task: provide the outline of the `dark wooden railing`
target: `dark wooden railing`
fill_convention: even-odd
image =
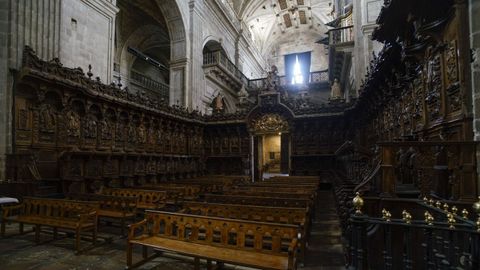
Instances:
[[[438,269],[480,269],[480,200],[473,205],[473,211],[478,216],[476,222],[469,219],[473,217],[466,208],[460,212],[455,205],[451,206],[442,202],[431,199],[417,200],[411,212],[404,210],[396,213],[383,209],[380,217],[374,217],[368,216],[362,212],[363,200],[358,194],[353,200],[355,212],[350,219],[350,235],[348,251],[348,269],[425,269],[429,270]]]
[[[384,142],[378,143],[380,149],[382,164],[381,181],[378,192],[383,194],[387,194],[400,196],[405,195],[414,195],[416,198],[433,195],[439,198],[451,200],[471,201],[476,199],[478,192],[478,182],[476,170],[476,142],[462,141],[412,141],[410,142]]]

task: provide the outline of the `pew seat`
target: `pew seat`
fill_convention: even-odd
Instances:
[[[295,270],[297,263],[298,239],[298,227],[294,225],[258,222],[212,217],[199,216],[186,214],[147,210],[146,219],[130,226],[127,248],[127,268],[135,267],[152,258],[148,256],[148,248],[190,256],[195,258],[195,270],[199,269],[199,259],[206,259],[209,270],[212,261],[262,269],[279,270]],[[143,249],[143,260],[133,265],[132,256],[134,245],[140,245]]]
[[[76,251],[80,253],[80,233],[84,231],[92,231],[93,244],[96,242],[97,226],[97,212],[99,208],[99,204],[95,202],[85,202],[70,200],[55,199],[24,197],[21,204],[14,206],[8,206],[3,208],[3,212],[1,228],[1,235],[5,236],[5,227],[7,222],[15,222],[20,224],[20,233],[23,233],[23,224],[30,224],[35,225],[35,241],[38,243],[40,239],[40,232],[41,226],[54,227],[54,238],[56,238],[58,228],[72,230],[76,232],[75,247]]]

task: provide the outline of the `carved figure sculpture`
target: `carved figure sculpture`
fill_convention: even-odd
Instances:
[[[55,131],[56,119],[55,114],[51,105],[47,104],[46,104],[42,106],[40,114],[40,130],[44,132],[53,132]]]
[[[210,106],[213,110],[214,113],[218,113],[226,111],[225,110],[225,104],[224,97],[220,94],[222,93],[218,93],[216,97],[213,100]]]
[[[342,97],[342,93],[340,84],[337,78],[335,78],[331,88],[331,99],[341,99]]]
[[[73,137],[79,137],[80,135],[80,117],[76,112],[72,111],[68,111],[67,114],[67,135]]]
[[[274,65],[272,65],[271,69],[272,70],[268,72],[267,79],[267,85],[266,90],[269,91],[277,91],[278,89],[278,77],[277,72],[278,74],[278,68]]]

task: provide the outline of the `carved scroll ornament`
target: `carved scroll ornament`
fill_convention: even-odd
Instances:
[[[266,114],[261,116],[261,117],[257,119],[252,121],[252,125],[251,126],[255,132],[279,132],[286,131],[289,129],[289,125],[287,121],[282,117],[280,115],[274,114]]]

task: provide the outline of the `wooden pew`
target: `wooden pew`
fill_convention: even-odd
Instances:
[[[204,194],[203,199],[204,202],[216,203],[231,204],[255,205],[262,206],[285,207],[289,207],[304,208],[310,210],[311,204],[310,200],[304,199],[278,198],[273,197],[253,196],[238,196],[228,195],[208,194]]]
[[[137,204],[137,209],[143,209],[141,210],[152,209],[160,209],[165,207],[167,199],[167,191],[145,190],[129,188],[108,188],[102,187],[99,194],[121,197],[134,197],[138,199]]]
[[[303,189],[307,189],[318,190],[319,185],[315,184],[307,183],[286,183],[266,182],[256,182],[249,185],[247,186],[251,186],[270,187],[274,186],[272,187],[287,188],[293,188],[295,187]]]
[[[288,224],[299,226],[301,233],[299,236],[300,248],[300,261],[304,262],[307,241],[309,240],[310,232],[311,220],[305,208],[272,207],[264,206],[247,205],[207,203],[187,201],[183,203],[182,213],[206,216],[210,216],[234,219],[248,220],[252,221]]]
[[[144,185],[137,188],[149,190],[162,190],[167,191],[167,193],[177,194],[177,200],[192,200],[196,199],[201,192],[203,188],[199,185],[189,184],[166,183],[159,183],[155,184]]]
[[[138,198],[134,197],[121,197],[106,195],[97,194],[81,193],[70,193],[66,195],[66,199],[81,201],[94,201],[99,203],[99,208],[97,211],[97,216],[102,217],[116,219],[120,219],[121,233],[123,236],[127,220],[131,220],[133,224],[135,221],[136,210],[138,201]]]
[[[250,196],[269,197],[282,198],[286,198],[312,200],[312,204],[315,197],[313,194],[296,193],[278,192],[274,189],[272,189],[276,191],[259,191],[252,189],[254,190],[244,190],[233,189],[223,192],[224,195],[229,195]]]
[[[309,183],[320,184],[321,180],[322,179],[318,176],[274,176],[272,177],[263,181],[282,182],[301,183]]]
[[[294,225],[284,224],[267,223],[211,217],[147,210],[146,219],[136,224],[131,225],[129,235],[127,247],[127,268],[141,264],[152,258],[148,256],[148,248],[152,248],[170,252],[178,253],[195,258],[195,269],[199,270],[199,259],[207,259],[207,267],[211,270],[211,261],[223,262],[238,265],[263,269],[291,270],[297,268],[298,232],[298,227]],[[133,245],[141,245],[143,249],[143,260],[133,265],[132,260]]]
[[[273,190],[272,189],[276,192],[286,193],[305,194],[311,194],[315,195],[317,192],[315,189],[311,188],[304,188],[306,189],[295,187],[285,186],[281,187],[265,186],[245,185],[247,186],[238,186],[232,187],[231,191],[232,190],[253,191],[265,192],[269,192]]]
[[[20,233],[23,233],[23,224],[30,224],[35,225],[35,240],[38,244],[40,240],[40,232],[41,226],[53,227],[54,231],[54,238],[57,238],[57,229],[60,228],[75,231],[76,236],[75,241],[75,250],[80,253],[80,236],[81,232],[88,231],[92,232],[93,243],[96,243],[97,229],[97,212],[99,208],[99,203],[95,202],[86,202],[70,200],[41,198],[24,197],[21,204],[14,206],[7,206],[3,208],[3,214],[1,228],[1,233],[3,237],[5,233],[5,227],[7,222],[14,222],[19,223],[20,229]]]

